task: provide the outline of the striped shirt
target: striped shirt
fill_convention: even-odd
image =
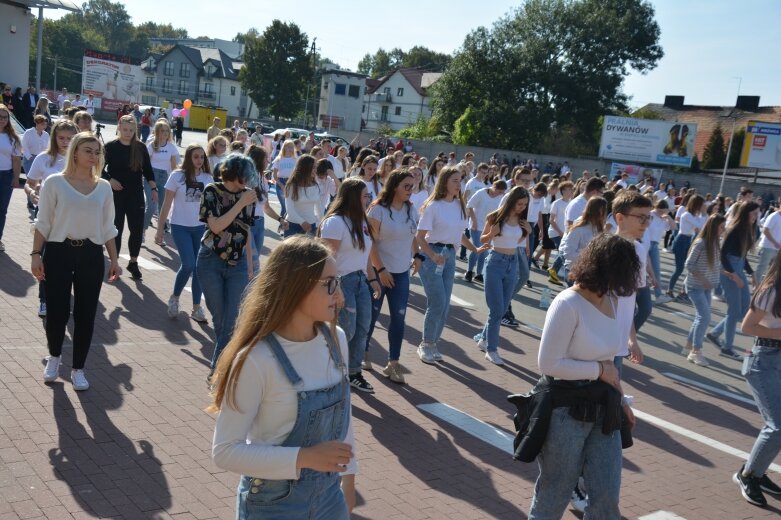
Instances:
[[[695,272],[706,278],[712,289],[718,285],[720,278],[721,266],[719,258],[719,252],[715,250],[712,266],[708,260],[708,256],[704,240],[700,239],[696,239],[690,250],[685,263],[685,267],[688,273],[684,283],[687,288],[701,289],[705,289],[700,279],[691,275]]]

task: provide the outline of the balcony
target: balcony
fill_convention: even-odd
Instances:
[[[213,100],[216,98],[216,94],[213,92],[208,92],[202,91],[198,93],[198,99],[205,100]]]
[[[370,98],[371,102],[378,103],[392,103],[392,98],[390,93],[380,92],[382,93],[375,93],[371,94]]]

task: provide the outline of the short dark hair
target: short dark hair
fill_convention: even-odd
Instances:
[[[586,183],[584,192],[586,193],[604,189],[605,185],[604,181],[597,177],[591,177]]]
[[[624,190],[616,195],[616,196],[612,203],[612,214],[626,214],[633,208],[653,208],[653,203],[648,198],[635,191]]]
[[[621,297],[630,296],[636,292],[640,268],[640,261],[633,245],[630,241],[617,235],[602,233],[593,238],[582,252],[572,267],[570,274],[570,278],[583,289],[591,291],[599,295],[611,293]],[[621,266],[620,270],[615,268]]]

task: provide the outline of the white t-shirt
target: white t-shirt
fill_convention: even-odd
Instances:
[[[216,422],[212,451],[215,464],[223,470],[269,480],[297,480],[300,475],[296,465],[300,447],[285,447],[281,446],[292,430],[296,420],[298,408],[297,393],[331,387],[342,380],[342,373],[331,357],[324,337],[318,334],[312,341],[292,342],[276,336],[286,355],[303,381],[300,388],[291,385],[281,365],[265,341],[258,342],[249,353],[239,375],[235,391],[236,409],[224,403]],[[357,468],[354,445],[352,417],[343,441],[353,447],[353,456],[344,473],[354,474]],[[346,362],[348,355],[347,341],[343,330],[337,327],[337,336],[342,357]]]
[[[549,194],[543,197],[544,203],[542,209],[542,213],[545,214],[550,214],[552,205],[554,201],[553,200],[553,195]]]
[[[618,297],[618,301],[616,311],[616,327],[620,334],[620,340],[615,355],[624,357],[629,354],[628,346],[629,338],[634,317],[636,305],[636,292],[631,295],[626,297]]]
[[[335,256],[337,267],[338,275],[343,276],[358,271],[362,271],[365,273],[372,244],[372,240],[369,234],[368,224],[366,222],[362,231],[364,235],[365,246],[364,250],[360,249],[359,244],[353,244],[353,238],[351,234],[351,225],[347,219],[339,215],[332,215],[322,222],[320,230],[320,234],[323,239],[339,240],[340,244]]]
[[[152,168],[157,169],[164,170],[169,173],[172,170],[171,161],[172,156],[178,165],[180,160],[180,155],[176,146],[170,142],[161,147],[160,146],[156,152],[152,143],[148,144],[147,147],[151,162]]]
[[[683,235],[692,236],[696,234],[694,230],[701,230],[707,219],[707,215],[701,214],[697,216],[693,215],[687,211],[686,211],[680,216],[679,227],[679,234]]]
[[[290,222],[300,225],[304,223],[315,224],[322,218],[324,209],[321,205],[320,200],[320,188],[316,182],[311,186],[300,188],[297,193],[297,200],[292,200],[292,196],[285,194],[285,201],[287,213],[286,219]],[[285,190],[287,193],[287,185]]]
[[[482,232],[488,214],[498,209],[502,198],[498,194],[492,197],[490,194],[490,188],[483,188],[473,194],[467,204],[467,208],[473,209],[478,222],[470,222],[470,228],[475,228]]]
[[[63,94],[59,94],[57,98],[59,108],[62,108],[64,101],[69,100],[69,96]]]
[[[535,198],[530,191],[530,196],[528,206],[528,213],[527,220],[532,226],[539,221],[540,214],[545,203],[545,198],[543,197]]]
[[[376,239],[377,250],[384,267],[391,273],[404,273],[410,268],[410,262],[412,254],[412,243],[417,230],[418,214],[414,205],[410,210],[408,215],[406,204],[401,209],[397,210],[391,207],[386,208],[378,204],[369,208],[368,217],[379,222],[380,232]]]
[[[769,288],[766,292],[758,297],[756,303],[758,309],[766,312],[765,316],[759,321],[759,325],[775,329],[781,329],[781,318],[777,317],[773,315],[773,307],[776,295],[775,289]]]
[[[764,222],[763,231],[760,236],[759,247],[768,249],[777,250],[773,243],[765,236],[764,230],[767,230],[770,235],[778,242],[781,242],[781,214],[775,211],[767,217]]]
[[[12,170],[12,157],[18,157],[22,156],[21,143],[13,143],[9,135],[4,132],[0,134],[0,171],[8,170]]]
[[[165,190],[174,192],[173,208],[169,218],[171,224],[189,227],[204,226],[199,217],[202,194],[206,185],[213,181],[212,176],[206,173],[201,173],[197,175],[194,182],[190,184],[186,184],[185,179],[185,173],[181,170],[175,170],[170,175],[165,185]]]
[[[588,201],[585,197],[584,194],[580,194],[569,202],[566,209],[565,214],[565,222],[574,222],[583,215]]]
[[[94,115],[94,101],[88,98],[84,100],[84,105],[88,114],[93,115]]]
[[[39,136],[35,127],[26,130],[21,138],[22,144],[23,154],[26,159],[30,159],[32,156],[36,156],[42,153],[48,149],[49,142],[50,138],[49,133],[44,130]]]
[[[330,198],[336,195],[337,191],[335,180],[329,176],[322,178],[316,175],[315,179],[320,189],[320,198],[321,214],[325,214],[325,209],[330,202]]]
[[[426,190],[413,193],[410,197],[410,202],[412,202],[416,209],[416,211],[420,212],[420,209],[427,198],[428,198],[429,194]]]
[[[426,241],[429,243],[437,243],[450,244],[454,246],[460,245],[464,230],[467,224],[467,220],[462,210],[460,201],[457,198],[452,201],[448,202],[443,199],[434,201],[423,210],[418,226],[418,231],[427,230]]]
[[[649,241],[654,242],[661,242],[665,236],[666,232],[670,230],[670,224],[667,218],[660,217],[652,211],[649,226],[647,229],[647,234],[649,237]]]
[[[66,164],[66,155],[58,155],[53,164],[50,164],[51,160],[51,156],[47,154],[39,154],[33,161],[30,170],[27,174],[27,178],[31,180],[36,180],[43,181],[51,175],[57,173],[64,171]]]
[[[663,190],[657,190],[653,194],[657,201],[663,200],[667,199],[667,192]]]
[[[561,234],[556,231],[549,223],[548,232],[548,237],[553,238],[563,236],[563,233],[566,232],[566,209],[569,203],[570,202],[563,199],[558,199],[552,203],[550,211],[550,217],[549,222],[555,222],[561,231]]]
[[[297,161],[297,157],[283,157],[280,155],[275,158],[272,164],[272,169],[278,169],[277,177],[281,179],[288,179],[292,173],[295,167]]]
[[[379,194],[382,188],[380,181],[375,182],[375,179],[378,179],[377,176],[373,177],[372,180],[367,180],[359,176],[360,179],[363,180],[366,186],[367,190],[369,196],[371,201],[375,200]]]
[[[464,189],[464,193],[467,198],[471,198],[476,192],[482,189],[486,188],[485,182],[481,180],[476,177],[472,177],[466,184]]]
[[[331,164],[335,175],[340,180],[344,179],[346,172],[340,160],[336,157],[332,156],[328,156],[327,158]],[[345,164],[347,164],[347,160],[345,157]]]

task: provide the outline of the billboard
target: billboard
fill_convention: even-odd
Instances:
[[[741,155],[741,166],[773,170],[781,170],[781,123],[771,123],[756,121],[749,121],[747,125],[744,143]]]
[[[85,50],[83,58],[82,91],[85,95],[93,94],[95,98],[95,107],[109,111],[116,111],[124,105],[140,102],[141,98],[140,90],[143,79],[143,74],[140,67],[140,61],[130,57],[90,50]]]
[[[610,173],[608,178],[611,180],[615,178],[619,172],[624,172],[628,174],[628,185],[639,184],[644,180],[652,179],[652,185],[657,186],[665,170],[630,164],[612,162]]]
[[[604,116],[599,156],[606,159],[689,167],[693,158],[697,124],[689,123],[637,119],[615,116]]]

